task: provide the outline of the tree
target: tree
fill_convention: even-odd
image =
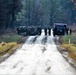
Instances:
[[[62,11],[59,0],[50,0],[49,4],[50,2],[50,25],[53,25],[53,23],[58,21],[61,22],[61,20],[59,19],[61,19],[63,14]]]
[[[67,23],[70,24],[76,23],[76,18],[75,20],[76,14],[76,8],[75,10],[76,5],[74,4],[76,4],[76,0],[61,0],[61,5],[64,10],[64,13],[66,13]]]
[[[62,8],[60,4],[60,0],[45,0],[41,1],[42,10],[43,14],[43,24],[45,27],[49,26],[53,26],[53,23],[56,22],[65,22],[66,20],[65,16],[64,18],[65,14],[66,13],[64,13]]]
[[[36,1],[38,0],[24,0],[22,1],[23,7],[21,11],[22,11],[22,12],[18,14],[18,21],[21,22],[21,25],[31,26],[34,25],[38,25],[36,26],[40,25],[41,19],[41,11],[40,4]]]
[[[21,9],[21,2],[20,4],[21,0],[10,0],[4,1],[6,0],[0,0],[0,26],[1,24],[0,28],[3,29],[5,29],[9,27],[13,28],[13,24],[16,18],[15,16]]]
[[[74,13],[72,13],[73,17],[73,24],[76,24],[76,0],[72,0],[73,6],[72,12]]]

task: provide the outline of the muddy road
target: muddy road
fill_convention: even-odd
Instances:
[[[0,75],[76,75],[76,72],[63,57],[59,51],[58,50],[56,45],[55,44],[53,35],[49,36],[45,36],[45,34],[43,30],[41,36],[32,36],[28,37],[28,38],[20,49],[19,49],[11,56],[6,60],[4,62],[0,63]]]

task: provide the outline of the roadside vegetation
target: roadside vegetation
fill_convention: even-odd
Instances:
[[[73,59],[76,60],[76,34],[72,34],[74,35],[69,36],[71,35],[62,36],[60,40],[61,46],[62,47],[66,49],[67,51],[68,49],[68,56]]]
[[[7,43],[4,42],[0,43],[0,57],[6,54],[7,52],[9,54],[14,52],[14,48],[18,46],[20,44],[15,43],[17,42],[13,42]]]
[[[1,35],[0,38],[0,42],[8,42],[6,43],[11,42],[16,42],[22,37],[20,35],[14,34],[4,34],[6,35]]]
[[[24,37],[20,35],[18,35],[15,33],[11,33],[9,34],[8,33],[0,35],[0,57],[1,57],[6,54],[10,54],[14,52],[16,49],[17,47],[18,49],[18,45],[19,46],[23,43],[24,39],[23,40]]]

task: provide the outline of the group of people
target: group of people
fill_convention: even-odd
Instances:
[[[45,31],[45,35],[51,35],[51,28],[45,28],[44,31]],[[47,33],[47,31],[48,31],[48,32]]]
[[[37,27],[33,28],[35,27],[26,28],[25,26],[21,26],[17,28],[17,30],[18,34],[25,33],[27,34],[25,35],[41,35],[41,30],[43,30],[39,27]],[[72,34],[72,30],[69,28],[68,28],[65,26],[63,30],[64,35],[66,35],[70,34],[71,35]],[[44,28],[45,35],[51,35],[51,28],[50,27],[48,28]],[[56,28],[52,31],[57,32],[56,29]]]

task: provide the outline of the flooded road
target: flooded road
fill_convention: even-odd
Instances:
[[[21,48],[19,49],[11,56],[6,60],[0,64],[0,75],[76,75],[76,72],[63,57],[59,51],[58,50],[56,45],[55,44],[53,35],[49,36],[47,35],[46,37],[44,32],[43,30],[41,36],[32,36],[28,37],[28,38]]]

